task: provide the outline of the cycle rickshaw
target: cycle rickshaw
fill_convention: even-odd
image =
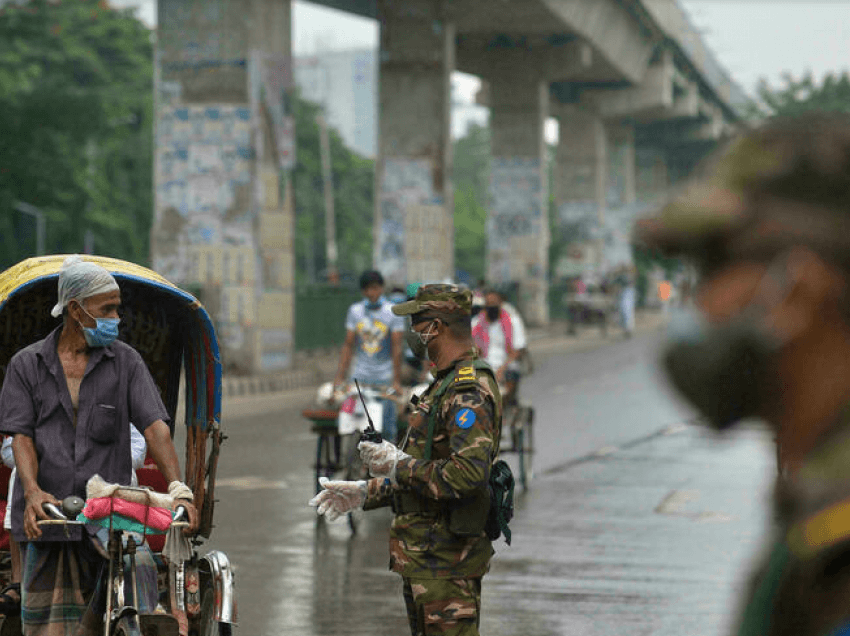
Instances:
[[[213,550],[199,556],[198,548],[212,535],[216,469],[223,436],[221,428],[221,366],[217,339],[209,316],[198,300],[149,269],[116,259],[87,256],[82,257],[109,270],[121,288],[122,306],[119,338],[139,351],[156,383],[172,421],[172,438],[177,417],[182,375],[185,406],[186,450],[183,480],[192,491],[199,516],[199,526],[185,560],[170,564],[161,554],[163,536],[143,535],[153,554],[157,570],[159,612],[141,615],[123,595],[124,586],[112,579],[106,588],[120,590],[115,611],[104,616],[104,633],[108,636],[196,636],[229,635],[235,618],[234,580],[231,565],[225,553]],[[57,298],[58,275],[65,256],[58,255],[27,259],[0,274],[0,386],[11,357],[22,348],[45,337],[62,320],[51,318],[50,310]],[[154,491],[167,492],[167,483],[153,464],[137,470],[138,483]],[[0,634],[19,634],[21,624],[11,617],[2,621]],[[0,553],[0,580],[5,584],[11,576],[8,555]],[[0,482],[8,482],[8,468],[0,465]],[[0,537],[0,550],[8,547],[8,537]],[[130,576],[135,584],[135,563],[132,559]],[[118,567],[115,577],[124,577],[124,568]],[[6,488],[1,489],[0,498],[6,499]]]

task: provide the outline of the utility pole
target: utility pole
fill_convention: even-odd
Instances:
[[[94,234],[91,229],[86,229],[84,236],[84,247],[83,252],[86,254],[94,254],[95,242],[95,238]]]
[[[337,267],[338,256],[337,251],[335,221],[334,198],[331,164],[329,134],[326,120],[323,114],[319,114],[317,118],[320,140],[320,150],[324,188],[325,210],[326,250],[328,269],[328,281],[336,285],[339,281],[339,275]]]
[[[19,212],[33,216],[36,220],[36,255],[40,256],[45,254],[46,217],[44,213],[38,208],[30,204],[20,201],[16,201],[13,206]]]

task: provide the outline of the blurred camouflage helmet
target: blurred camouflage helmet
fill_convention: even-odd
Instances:
[[[470,291],[464,287],[451,284],[431,284],[421,286],[416,293],[414,299],[392,306],[392,312],[397,315],[411,315],[427,311],[446,317],[455,316],[459,318],[471,316],[472,296]]]
[[[722,262],[737,258],[768,257],[794,245],[805,245],[827,256],[850,262],[850,115],[838,113],[814,113],[794,118],[777,118],[736,138],[705,162],[695,177],[679,190],[655,216],[638,221],[635,232],[637,242],[670,254]]]

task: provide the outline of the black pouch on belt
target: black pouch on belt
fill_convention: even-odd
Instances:
[[[484,531],[490,507],[490,498],[489,489],[485,488],[477,492],[473,496],[449,503],[448,528],[451,533],[460,537],[478,536]]]

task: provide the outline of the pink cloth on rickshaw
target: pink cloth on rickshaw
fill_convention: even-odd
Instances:
[[[89,519],[95,520],[106,517],[115,512],[135,520],[157,530],[166,531],[172,522],[172,512],[165,508],[156,507],[128,501],[119,498],[103,497],[88,500],[82,514]]]

